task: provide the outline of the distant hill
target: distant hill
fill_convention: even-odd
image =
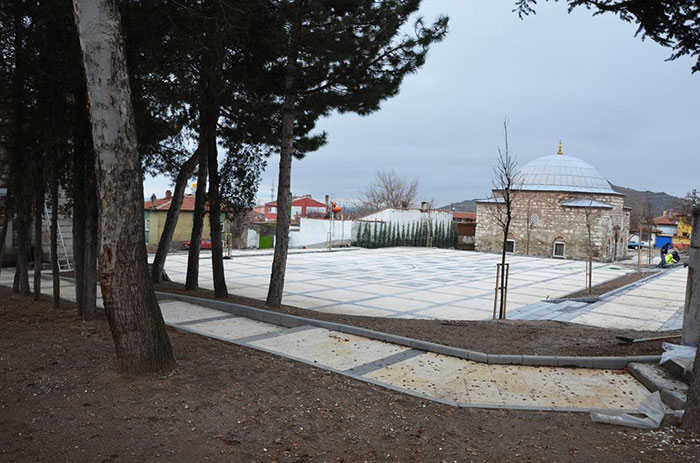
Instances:
[[[652,210],[655,217],[662,215],[664,211],[673,211],[681,206],[683,199],[668,194],[664,192],[641,191],[611,184],[612,188],[616,191],[625,195],[625,206],[632,207],[636,204],[641,204],[648,197],[651,204]]]
[[[456,212],[476,212],[476,198],[471,200],[467,200],[459,202],[451,203],[447,205],[441,207],[438,209],[448,210],[452,210]]]
[[[635,204],[641,204],[648,197],[651,204],[654,217],[662,215],[663,211],[671,211],[679,207],[683,201],[682,199],[668,194],[664,192],[641,191],[616,185],[611,185],[614,190],[625,195],[625,205],[631,207]],[[476,212],[476,199],[471,199],[453,203],[440,207],[440,209],[451,210],[459,212]]]

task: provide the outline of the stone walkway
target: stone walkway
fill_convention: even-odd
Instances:
[[[309,325],[290,328],[263,322],[175,299],[160,301],[161,310],[167,324],[178,329],[252,348],[301,362],[401,392],[452,405],[470,407],[523,409],[553,411],[587,411],[591,409],[635,409],[649,391],[625,371],[577,368],[493,365],[442,355]],[[74,299],[74,290],[71,282],[65,281],[61,283],[63,298]],[[50,282],[44,281],[43,294],[51,293]],[[11,279],[3,278],[0,284],[11,286]]]
[[[495,408],[522,408],[543,410],[616,409],[634,409],[649,392],[627,372],[619,370],[501,365],[491,365],[428,352],[309,325],[287,328],[242,317],[176,300],[162,300],[161,307],[166,323],[179,329],[253,348],[302,362],[402,392],[459,406]]]
[[[574,318],[571,322],[597,326],[611,326],[622,328],[644,330],[670,330],[682,328],[683,311],[687,277],[687,268],[663,269],[660,276],[643,282],[589,307],[588,312]]]
[[[556,320],[610,328],[660,331],[681,329],[682,325],[687,269],[683,268],[664,269],[659,274],[639,281],[627,287],[619,289],[600,301],[593,303],[566,301],[557,303],[545,302],[528,306],[512,315],[510,319],[535,320]]]
[[[496,263],[500,261],[500,256],[493,254],[426,248],[385,248],[373,250],[361,249],[344,252],[312,252],[292,254],[288,259],[283,304],[322,312],[384,317],[433,319],[480,320],[492,318]],[[585,262],[509,255],[510,281],[508,297],[509,318],[522,309],[548,298],[557,298],[585,288]],[[268,288],[272,255],[242,252],[224,263],[228,289],[233,294],[265,300]],[[173,281],[185,283],[187,254],[172,254],[166,260],[166,271]],[[599,263],[594,265],[593,284],[599,284],[631,271],[614,265]],[[211,266],[203,261],[200,265],[200,287],[213,289]],[[210,254],[202,254],[204,260]]]

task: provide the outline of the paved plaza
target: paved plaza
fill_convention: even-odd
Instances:
[[[496,264],[501,258],[494,254],[426,248],[383,248],[371,250],[361,249],[331,252],[305,252],[289,254],[283,300],[284,304],[328,313],[403,318],[470,320],[492,319]],[[509,256],[510,272],[508,299],[509,316],[517,316],[518,311],[546,299],[557,298],[585,288],[585,263],[580,261],[518,256]],[[228,290],[233,294],[264,300],[268,289],[272,253],[239,252],[224,263]],[[187,254],[168,255],[165,268],[172,281],[185,283]],[[598,284],[620,276],[632,270],[609,264],[594,262],[593,283]],[[211,267],[206,260],[210,255],[203,253],[200,268],[200,287],[213,289]]]

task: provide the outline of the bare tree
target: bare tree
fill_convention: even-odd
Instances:
[[[508,137],[507,119],[504,119],[503,124],[505,147],[498,147],[498,156],[496,164],[493,168],[493,183],[492,195],[493,199],[492,206],[488,208],[489,212],[502,233],[501,271],[500,276],[500,292],[499,319],[504,319],[506,315],[506,279],[505,272],[507,245],[508,237],[512,223],[515,217],[514,201],[521,187],[521,182],[517,167],[517,158],[511,154]]]
[[[149,276],[146,255],[144,227],[142,173],[136,137],[120,17],[115,0],[73,0],[75,16],[82,51],[96,160],[95,168],[99,200],[99,258],[101,283],[105,309],[113,338],[120,369],[127,373],[135,373],[168,369],[174,365],[175,361],[163,319]],[[93,268],[85,267],[84,272],[96,272]]]
[[[587,260],[588,272],[586,284],[588,294],[590,294],[592,290],[592,271],[593,257],[592,259],[593,249],[592,236],[594,215],[593,200],[589,198],[585,198],[586,203],[584,209],[585,228],[587,240]]]
[[[366,208],[375,211],[386,208],[397,208],[414,207],[416,201],[418,186],[418,180],[414,179],[410,180],[393,170],[381,170],[376,172],[374,181],[370,183],[363,193]]]
[[[537,216],[531,212],[531,208],[532,202],[529,196],[527,200],[526,213],[526,255],[528,255],[529,257],[531,236],[532,228],[537,225]]]

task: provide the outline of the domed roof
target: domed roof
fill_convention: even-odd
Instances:
[[[619,194],[612,189],[610,184],[605,177],[589,164],[577,158],[561,154],[543,156],[536,159],[523,166],[519,173],[519,177],[521,184],[521,189],[535,191],[553,191],[576,192],[607,194]]]

